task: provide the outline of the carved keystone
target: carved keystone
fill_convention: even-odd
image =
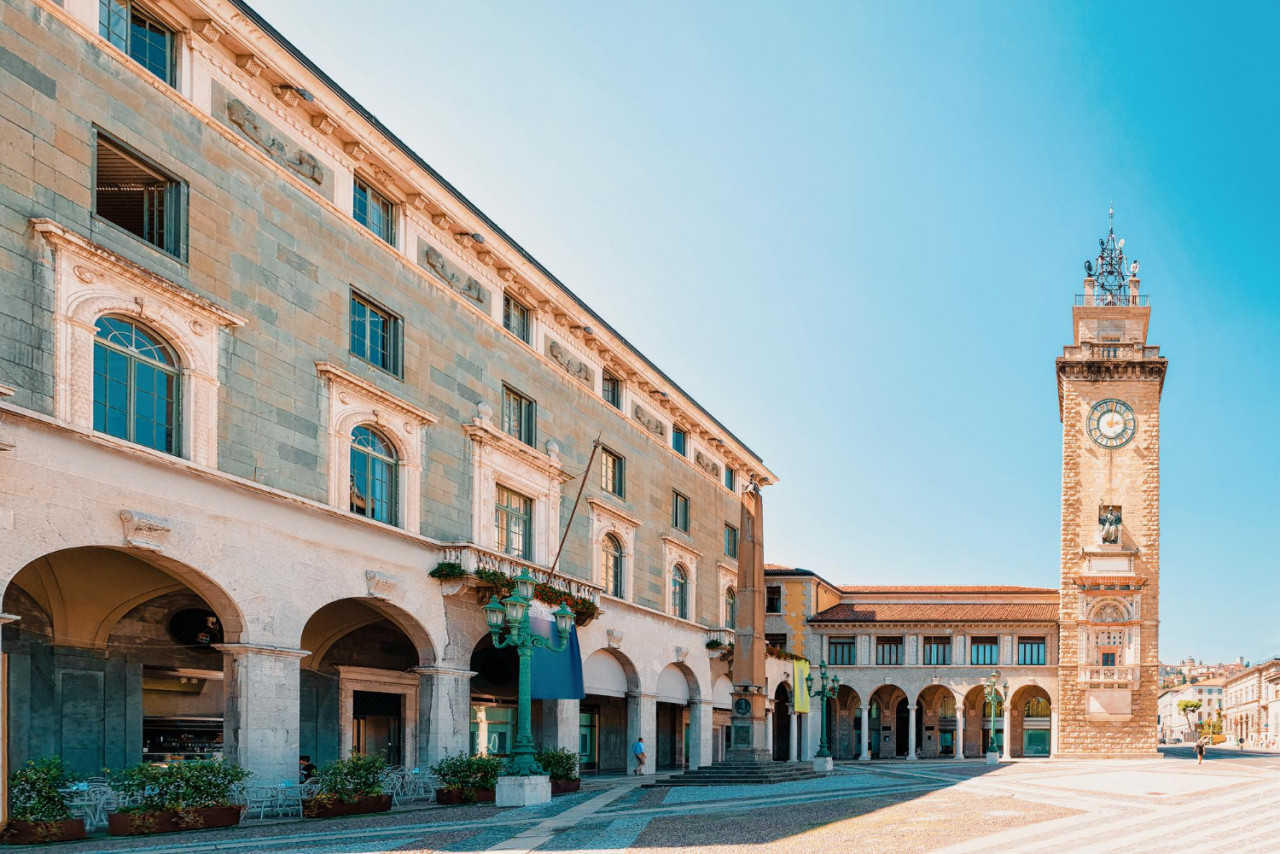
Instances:
[[[124,510],[119,513],[123,526],[124,541],[128,545],[141,548],[158,549],[167,544],[172,528],[170,520],[157,516],[130,510]]]

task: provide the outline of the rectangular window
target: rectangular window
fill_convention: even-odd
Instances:
[[[903,652],[904,642],[901,637],[887,638],[877,637],[876,642],[876,665],[902,665],[904,660]]]
[[[766,645],[772,647],[782,650],[787,650],[788,636],[786,633],[780,633],[778,634],[766,634]]]
[[[766,587],[766,613],[782,614],[782,591],[781,586],[771,585]]]
[[[1046,642],[1044,638],[1018,638],[1018,665],[1046,665]]]
[[[970,650],[970,665],[999,665],[999,639],[992,637],[975,637],[971,639]]]
[[[622,405],[622,392],[621,379],[606,371],[602,375],[602,396],[605,401],[621,411]]]
[[[724,485],[727,489],[734,490],[736,489],[736,479],[737,475],[736,470],[731,467],[727,466],[724,469]]]
[[[1101,660],[1100,665],[1104,667],[1114,667],[1116,664],[1116,652],[1102,652],[1100,655]]]
[[[832,665],[856,665],[856,641],[852,637],[844,639],[831,639],[828,644],[828,663]]]
[[[500,486],[497,487],[495,517],[498,551],[527,560],[532,560],[533,553],[532,530],[532,518],[533,500]]]
[[[173,31],[159,23],[129,0],[99,0],[99,31],[101,36],[123,51],[146,69],[171,86],[176,86],[174,38]]]
[[[350,299],[350,352],[359,358],[398,377],[401,371],[401,321],[399,317],[384,309],[353,290]]]
[[[673,426],[672,431],[672,448],[678,453],[686,456],[687,436],[686,431],[680,427]]]
[[[672,526],[678,530],[688,533],[689,529],[689,498],[676,491],[673,491],[672,510]]]
[[[942,666],[951,664],[951,653],[952,647],[950,637],[924,637],[923,642],[923,664],[928,665]]]
[[[184,254],[185,208],[185,188],[180,182],[98,133],[96,141],[94,213],[167,253],[182,258]]]
[[[730,524],[726,524],[724,535],[724,551],[725,555],[736,560],[739,555],[739,532],[737,528]]]
[[[354,182],[353,215],[354,219],[389,244],[395,246],[395,205],[356,175]]]
[[[602,478],[601,485],[603,490],[620,498],[625,498],[625,459],[621,456],[606,448],[602,448]]]
[[[504,295],[503,302],[503,322],[506,329],[526,344],[530,343],[531,337],[530,333],[529,310],[523,305],[508,295]]]
[[[536,403],[508,386],[504,386],[502,421],[502,430],[527,445],[536,446]]]

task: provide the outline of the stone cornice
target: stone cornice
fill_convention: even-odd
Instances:
[[[609,516],[630,526],[637,528],[643,525],[642,521],[624,512],[618,508],[598,498],[592,496],[586,499],[587,503],[595,510],[605,515]]]
[[[214,645],[214,648],[222,652],[236,655],[245,654],[255,654],[276,657],[301,659],[311,654],[310,651],[297,648],[292,648],[246,643],[225,643]]]
[[[318,375],[327,382],[339,387],[346,387],[367,397],[375,403],[391,410],[424,426],[436,423],[439,419],[430,413],[400,399],[369,382],[332,363],[325,361],[317,361],[315,365]]]
[[[16,388],[8,385],[0,384],[0,397],[6,397],[16,395]]]
[[[670,535],[661,535],[660,539],[672,549],[686,554],[695,558],[701,558],[703,553],[695,548],[688,542]]]
[[[220,326],[244,326],[247,320],[183,288],[105,248],[95,244],[76,232],[50,219],[44,218],[31,218],[32,226],[54,250],[66,252],[86,262],[104,267],[112,274],[151,291]],[[73,264],[73,274],[85,284],[92,284],[100,273],[91,267]]]
[[[488,421],[480,418],[475,418],[470,425],[463,425],[464,432],[475,442],[489,445],[528,464],[547,476],[558,478],[562,483],[571,480],[575,477],[564,471],[558,458],[540,452],[536,449],[510,436]]]

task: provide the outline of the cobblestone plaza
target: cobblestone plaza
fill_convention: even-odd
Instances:
[[[410,809],[379,817],[320,822],[290,821],[205,833],[198,839],[115,840],[77,846],[79,854],[121,851],[192,851],[314,852],[318,854],[372,854],[376,852],[511,851],[592,851],[783,852],[800,851],[955,852],[1124,851],[1136,852],[1180,850],[1233,853],[1274,851],[1280,828],[1280,755],[1211,750],[1200,767],[1189,749],[1178,748],[1149,761],[1028,760],[991,768],[977,763],[931,762],[838,765],[831,777],[768,787],[649,788],[632,779],[590,782],[582,793],[556,798],[552,804],[504,810],[485,805]]]

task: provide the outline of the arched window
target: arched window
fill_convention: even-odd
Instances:
[[[724,614],[725,626],[729,628],[736,628],[737,610],[736,592],[732,586],[725,589],[724,600]]]
[[[396,524],[397,466],[397,456],[393,445],[383,436],[371,428],[361,425],[352,430],[351,443],[351,473],[350,508],[352,512],[388,524]]]
[[[682,565],[677,565],[672,572],[671,589],[672,611],[674,615],[683,619],[688,619],[688,574]]]
[[[127,318],[104,316],[97,319],[94,349],[94,430],[174,455],[179,454],[179,364],[175,353],[163,339]]]
[[[602,566],[605,589],[610,595],[620,598],[625,598],[625,557],[622,545],[616,537],[611,534],[605,536],[602,546]]]
[[[1039,697],[1033,697],[1028,699],[1024,707],[1024,718],[1048,718],[1051,714],[1051,707],[1050,702],[1047,698]]]
[[[939,713],[941,717],[956,717],[956,704],[954,696],[944,695],[941,701]]]

